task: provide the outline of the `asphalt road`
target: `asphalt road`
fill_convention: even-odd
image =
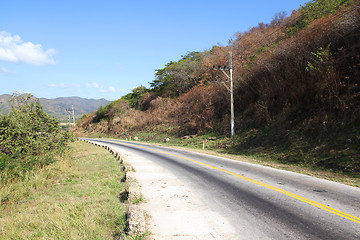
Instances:
[[[170,171],[181,181],[189,185],[197,192],[210,208],[219,213],[233,225],[241,238],[248,239],[360,239],[360,189],[341,184],[304,175],[243,162],[176,149],[133,142],[119,141],[100,139],[86,139],[91,141],[101,143],[120,150],[137,154],[158,165]]]

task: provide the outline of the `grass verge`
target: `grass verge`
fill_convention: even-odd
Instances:
[[[119,195],[125,188],[121,180],[125,176],[114,156],[102,148],[98,148],[83,142],[75,142],[70,145],[70,152],[53,164],[26,177],[24,181],[20,181],[0,186],[0,196],[1,200],[0,211],[0,239],[115,239],[125,235],[126,225],[126,205],[120,202]]]

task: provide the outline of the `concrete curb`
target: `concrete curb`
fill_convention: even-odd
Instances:
[[[135,177],[134,172],[130,171],[127,171],[126,174],[126,182],[135,182],[136,181]]]
[[[141,198],[141,194],[140,187],[138,184],[139,183],[134,182],[130,182],[128,186],[128,191],[129,195],[128,196],[128,200],[131,202],[133,202]]]
[[[91,141],[83,139],[79,139],[79,141],[83,141],[104,148],[114,155],[119,162],[122,167],[123,171],[125,171],[125,180],[127,184],[128,200],[130,204],[127,211],[127,223],[129,231],[128,234],[131,236],[143,235],[146,231],[145,222],[145,215],[143,210],[139,206],[132,203],[137,200],[141,199],[141,189],[139,185],[136,181],[133,169],[128,160],[119,152],[115,151],[108,146],[104,144],[95,143]]]
[[[129,233],[133,235],[140,235],[144,234],[146,230],[145,227],[145,218],[143,210],[138,207],[140,206],[132,205],[128,208],[127,217],[128,215],[128,223]]]

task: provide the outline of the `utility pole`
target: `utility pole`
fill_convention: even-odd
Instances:
[[[232,52],[230,52],[229,55],[229,59],[230,67],[224,66],[225,67],[219,66],[217,67],[213,66],[213,70],[219,70],[223,72],[225,76],[229,79],[230,83],[230,90],[227,85],[223,82],[226,87],[229,91],[230,92],[231,118],[231,136],[232,138],[235,134],[234,112],[234,102],[233,91],[234,87],[233,80],[232,57]],[[229,75],[225,72],[229,70]]]
[[[73,126],[74,132],[76,128],[75,127],[75,119],[74,108],[72,104],[72,112],[73,122]]]
[[[71,116],[72,118],[73,128],[75,132],[75,117],[73,104],[71,109],[66,109],[66,113],[67,111],[69,115],[68,114],[69,120],[69,132],[71,129]]]
[[[70,114],[68,116],[69,119],[68,120],[70,121],[68,122],[68,131],[71,131],[71,115]],[[69,112],[70,113],[70,112]]]

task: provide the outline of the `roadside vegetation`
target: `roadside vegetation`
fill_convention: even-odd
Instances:
[[[120,239],[126,235],[126,204],[119,201],[119,196],[125,187],[121,180],[125,176],[114,156],[104,149],[82,142],[74,142],[69,145],[69,150],[52,164],[35,172],[22,181],[1,186],[1,193],[2,203],[0,207],[0,239]],[[6,201],[5,196],[11,196]]]
[[[124,138],[137,137],[141,140],[156,140],[170,138],[170,142],[182,142],[186,145],[189,140],[183,136],[195,135],[199,138],[209,136],[217,139],[211,147],[216,150],[259,157],[282,164],[301,166],[344,174],[354,178],[359,178],[360,166],[360,29],[360,0],[312,0],[287,17],[284,13],[276,13],[271,23],[260,23],[246,32],[236,33],[227,46],[214,46],[209,50],[201,52],[189,52],[176,61],[170,61],[164,68],[155,70],[155,77],[148,88],[140,86],[127,95],[83,118],[79,122],[78,134],[97,136],[114,136]],[[224,85],[226,78],[221,72],[212,70],[213,66],[229,66],[229,54],[231,50],[233,58],[236,137],[229,138],[230,120],[229,92]]]
[[[0,116],[0,239],[143,239],[143,236],[132,236],[127,229],[127,217],[126,213],[128,201],[124,182],[125,174],[115,157],[104,149],[82,142],[75,141],[75,137],[73,133],[61,130],[59,122],[44,112],[39,100],[31,95],[14,94],[12,98],[12,110],[7,116]]]
[[[40,103],[38,99],[29,94],[25,95],[14,94],[11,100],[12,106],[11,112],[7,115],[0,115],[0,183],[5,184],[20,180],[24,180],[28,175],[35,171],[53,163],[57,157],[63,155],[66,150],[67,143],[76,139],[71,133],[62,131],[58,121],[43,111],[43,107]]]

